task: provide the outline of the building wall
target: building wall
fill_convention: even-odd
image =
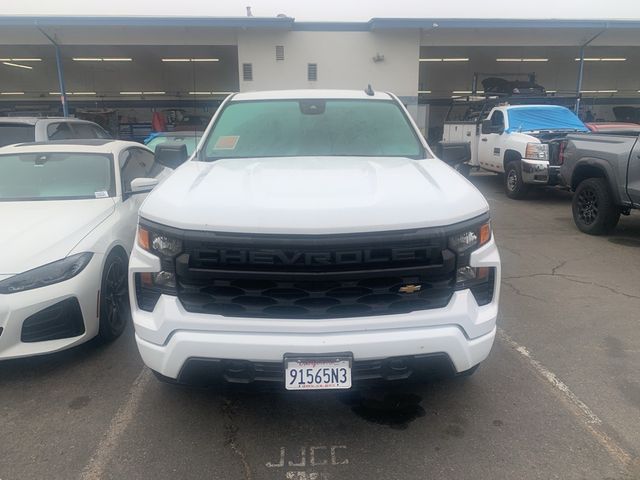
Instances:
[[[294,31],[285,32],[247,31],[238,34],[238,60],[240,71],[240,91],[272,89],[311,88],[364,89],[370,83],[375,90],[391,91],[411,103],[417,95],[418,77],[419,35],[417,31],[370,32],[342,32],[338,31],[324,32]],[[316,63],[318,67],[318,79],[314,83],[307,80],[307,63]],[[242,63],[251,63],[253,67],[253,81],[244,81],[242,77]],[[277,61],[275,55],[275,45],[284,45],[285,57],[284,61]],[[379,53],[385,60],[376,62],[372,59]]]

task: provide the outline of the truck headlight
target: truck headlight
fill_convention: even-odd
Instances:
[[[548,144],[536,143],[528,143],[526,147],[525,154],[525,159],[540,160],[549,160],[549,148]]]
[[[139,224],[136,243],[143,249],[159,257],[161,264],[161,272],[144,272],[135,274],[136,297],[139,308],[152,312],[161,294],[177,295],[177,284],[175,270],[175,257],[181,253],[183,248],[182,240],[162,232],[157,232]]]
[[[65,258],[13,276],[0,282],[0,294],[10,294],[43,287],[71,279],[77,275],[87,266],[93,255],[90,251],[69,256]]]
[[[448,247],[456,253],[459,254],[463,254],[471,249],[475,249],[487,243],[491,237],[491,227],[489,221],[474,228],[452,235],[448,240]]]
[[[487,267],[473,267],[469,265],[470,257],[472,252],[489,242],[491,238],[491,230],[490,221],[477,226],[455,234],[449,237],[448,244],[449,249],[455,252],[457,257],[456,270],[456,281],[455,286],[456,290],[470,289],[479,305],[485,305],[491,302],[493,295],[493,290],[495,278],[495,269]]]

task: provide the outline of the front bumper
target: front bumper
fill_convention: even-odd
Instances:
[[[136,303],[134,273],[160,271],[159,259],[136,246],[131,255],[129,267],[130,297],[137,344],[145,364],[165,377],[178,378],[185,364],[192,359],[222,359],[255,362],[282,362],[285,354],[327,354],[339,352],[351,352],[355,362],[402,356],[441,354],[447,355],[457,372],[468,370],[486,358],[489,353],[495,337],[500,287],[500,260],[494,238],[489,243],[471,254],[470,265],[474,267],[492,267],[496,269],[494,295],[490,304],[479,306],[470,290],[455,291],[447,307],[400,314],[346,318],[314,319],[279,319],[232,317],[187,312],[176,297],[162,294],[152,313],[140,310]]]
[[[93,258],[81,273],[69,280],[48,286],[7,295],[0,294],[0,327],[3,331],[0,335],[0,360],[23,357],[54,352],[66,349],[84,342],[96,336],[98,329],[98,316],[97,305],[101,279],[102,255],[94,254]],[[84,323],[84,333],[70,337],[52,340],[29,342],[22,342],[23,323],[30,317],[54,305],[71,298],[77,298]]]

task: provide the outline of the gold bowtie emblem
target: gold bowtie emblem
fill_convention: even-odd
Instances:
[[[410,284],[406,284],[399,288],[399,292],[402,293],[411,294],[417,292],[421,290],[421,285]]]

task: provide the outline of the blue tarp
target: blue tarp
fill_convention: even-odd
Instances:
[[[570,110],[562,106],[544,105],[539,105],[535,106],[526,106],[511,108],[507,110],[508,114],[508,127],[505,132],[527,132],[543,130],[569,130],[585,132],[589,131],[582,121]]]

